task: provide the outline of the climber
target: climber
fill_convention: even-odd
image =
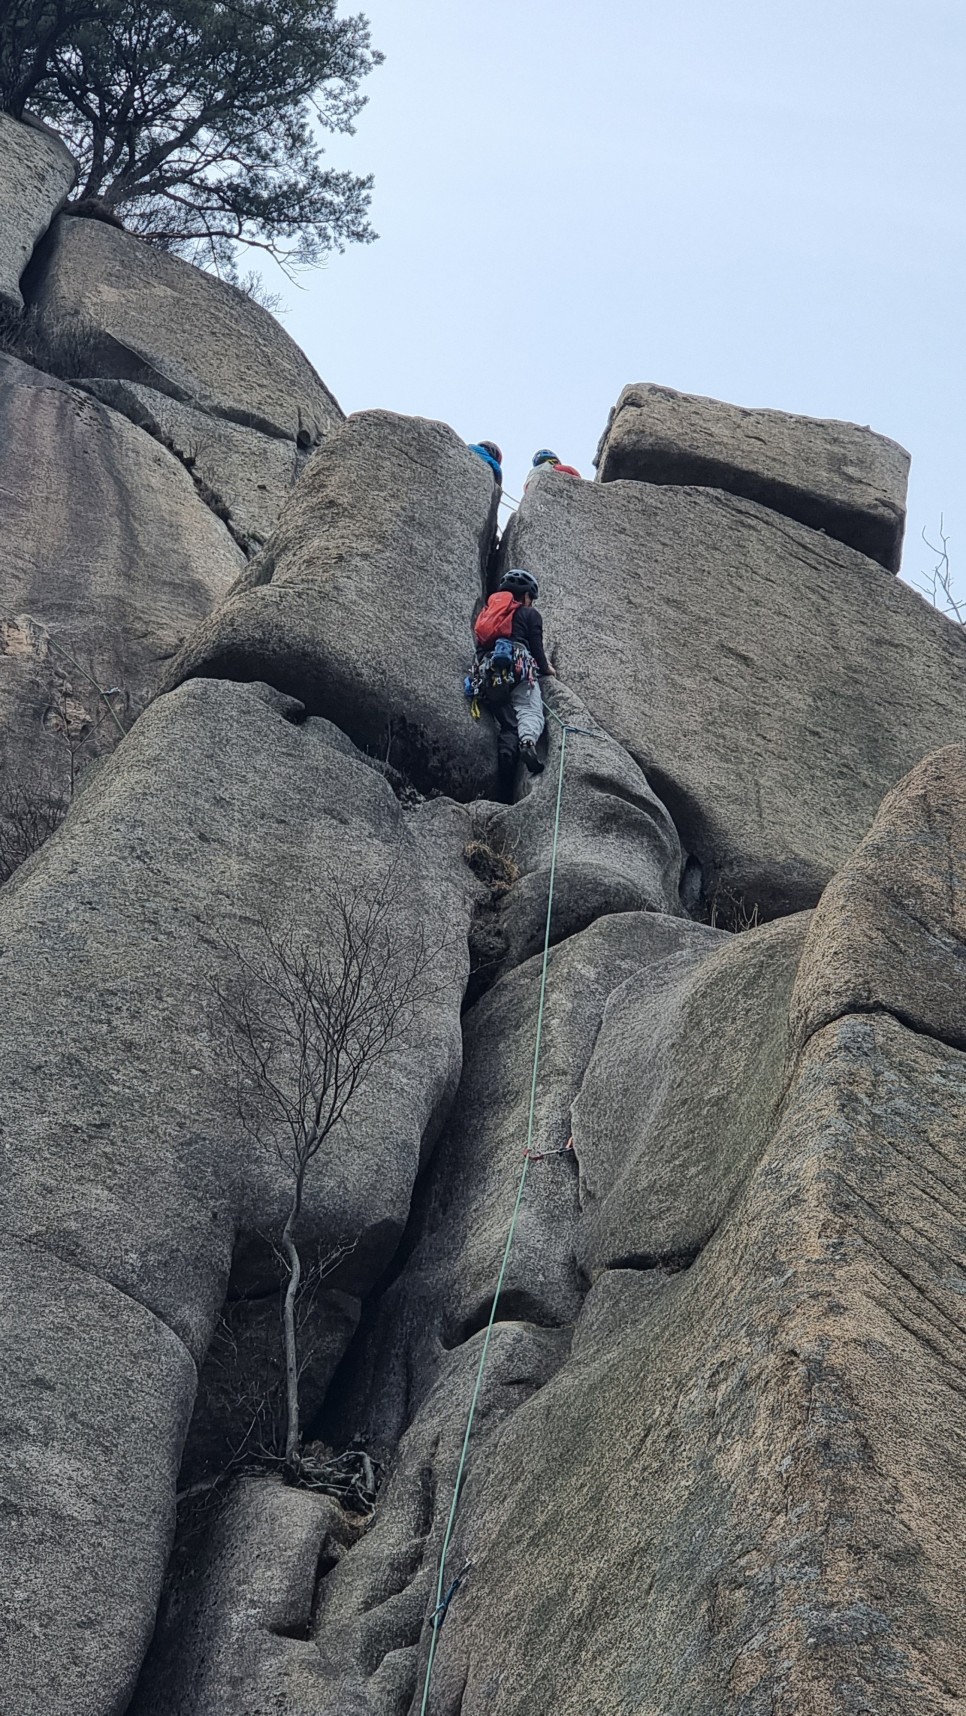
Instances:
[[[498,445],[491,441],[483,441],[475,444],[468,444],[470,450],[486,463],[492,471],[496,482],[502,485],[502,452]]]
[[[512,790],[518,753],[530,773],[541,773],[545,765],[536,748],[545,723],[538,676],[557,676],[544,651],[542,616],[534,605],[539,592],[536,580],[527,572],[516,567],[505,574],[496,593],[490,597],[474,626],[478,647],[474,672],[467,676],[467,693],[479,698],[492,715],[497,727],[498,767],[501,785],[508,798]]]
[[[526,479],[524,486],[524,494],[537,478],[549,472],[554,472],[580,479],[580,472],[574,467],[563,464],[555,453],[547,449],[539,449],[532,459],[532,468]]]

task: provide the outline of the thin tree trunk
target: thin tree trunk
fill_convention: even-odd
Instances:
[[[300,1256],[294,1239],[294,1230],[300,1208],[302,1187],[300,1175],[282,1235],[282,1247],[288,1264],[289,1278],[285,1296],[283,1315],[287,1412],[285,1458],[286,1469],[292,1479],[298,1476],[301,1463],[301,1441],[296,1320],[295,1311],[301,1276]]]

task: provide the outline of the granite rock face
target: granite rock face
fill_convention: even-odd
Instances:
[[[195,674],[265,680],[303,701],[308,709],[336,722],[358,743],[402,770],[419,788],[440,790],[462,799],[496,790],[495,747],[488,723],[469,719],[462,682],[474,649],[470,621],[494,536],[497,498],[490,471],[447,426],[379,411],[353,416],[312,460],[257,566],[190,641],[172,667],[168,684]]]
[[[642,382],[624,388],[612,413],[595,458],[601,482],[629,479],[653,484],[696,485],[718,488],[755,501],[845,543],[894,572],[899,570],[910,457],[897,443],[851,423],[803,417],[777,411],[744,408]]]
[[[463,1075],[451,1123],[440,1142],[424,1192],[406,1267],[384,1297],[373,1333],[361,1348],[366,1360],[355,1380],[345,1379],[344,1433],[361,1424],[375,1447],[390,1448],[433,1384],[445,1353],[465,1343],[486,1324],[516,1192],[521,1150],[526,1141],[542,960],[538,956],[500,981],[466,1016]],[[549,959],[539,1090],[534,1113],[534,1151],[547,1157],[534,1162],[501,1297],[504,1318],[551,1326],[572,1325],[586,1289],[578,1264],[583,1215],[582,1158],[566,1147],[576,1121],[576,1102],[609,996],[624,983],[646,995],[668,960],[691,971],[728,938],[706,926],[650,913],[628,913],[604,918],[554,948]]]
[[[966,1351],[962,1329],[964,1160],[958,1142],[966,1109],[966,1061],[960,1049],[882,1009],[863,1011],[899,899],[939,902],[959,840],[956,795],[939,789],[963,773],[959,750],[928,763],[897,790],[868,841],[807,928],[799,993],[788,994],[804,923],[772,926],[710,955],[670,1008],[627,1013],[627,992],[617,991],[574,1111],[577,1153],[600,1131],[615,1153],[629,1135],[637,1166],[613,1190],[622,1221],[638,1235],[634,1267],[604,1267],[584,1304],[569,1357],[482,1454],[467,1483],[450,1565],[472,1562],[472,1598],[453,1605],[438,1652],[430,1707],[435,1716],[655,1708],[674,1716],[715,1716],[726,1705],[743,1711],[904,1712],[912,1708],[952,1716],[966,1667],[957,1549],[966,1514],[966,1443],[957,1406]],[[620,1064],[627,1088],[625,1119],[613,1093],[617,1041],[637,1030],[650,1055]],[[835,1018],[808,1017],[826,954],[839,997]],[[689,1257],[659,1253],[690,1219],[699,1244]],[[931,959],[959,958],[938,910]],[[848,988],[843,933],[858,917]],[[662,1099],[660,1069],[663,1050],[672,1073]],[[776,1015],[763,1044],[760,1011]],[[680,1210],[668,1223],[669,1189]],[[887,850],[886,828],[904,830]],[[780,1018],[800,1020],[794,1038]],[[689,1100],[696,1138],[681,1108]]]
[[[703,865],[705,899],[743,900],[765,917],[810,906],[866,831],[884,794],[928,752],[966,733],[966,637],[912,591],[857,552],[761,506],[715,490],[617,482],[594,484],[572,482],[534,484],[504,535],[504,556],[537,576],[558,672],[600,722],[634,758],[673,817],[682,841]]]
[[[798,1042],[847,1013],[891,1014],[913,1030],[966,1050],[966,1017],[962,1008],[966,986],[966,842],[966,748],[953,745],[924,760],[885,800],[868,835],[822,896],[796,986],[792,1025]]]
[[[111,702],[126,727],[154,690],[161,668],[242,569],[245,559],[223,525],[202,502],[187,472],[163,447],[87,395],[8,357],[0,357],[0,440],[3,446],[0,503],[0,764],[5,779],[50,778],[58,791],[65,790],[73,762],[82,762],[119,736],[97,687],[112,693]]]
[[[473,868],[492,887],[490,906],[479,915],[473,995],[542,948],[546,924],[551,862],[555,865],[551,936],[554,944],[614,912],[647,910],[674,915],[681,912],[686,863],[673,822],[642,772],[565,685],[547,681],[542,690],[550,711],[546,724],[546,771],[533,779],[520,766],[521,794],[511,806],[477,808]],[[566,743],[556,856],[554,842],[561,746]]]
[[[130,732],[85,776],[61,829],[0,886],[0,1675],[15,1716],[414,1716],[436,1638],[429,1716],[907,1716],[961,1716],[966,1659],[963,1613],[966,1127],[966,640],[895,579],[907,462],[901,450],[863,430],[726,407],[653,388],[626,389],[601,449],[601,483],[549,478],[532,485],[498,553],[492,476],[444,424],[368,411],[347,422],[277,323],[238,293],[109,226],[62,215],[36,246],[54,204],[23,196],[33,350],[89,363],[76,387],[7,359],[0,364],[0,773],[5,791],[83,716],[83,697],[122,699]],[[267,1089],[239,1082],[237,1009],[272,934],[334,953],[340,889],[387,900],[386,974],[422,950],[426,980],[309,1172],[297,1235],[316,1292],[300,1302],[305,1479],[323,1485],[335,1456],[363,1470],[357,1510],[280,1478],[279,1234],[292,1196]],[[494,736],[462,697],[474,608],[509,559],[535,572],[559,681],[547,685],[546,768],[497,805]],[[272,993],[250,1045],[291,1074]]]
[[[33,1260],[38,1280],[55,1266],[98,1298],[100,1323],[79,1328],[69,1357],[57,1319],[39,1329],[12,1405],[17,1420],[67,1424],[75,1397],[88,1399],[101,1427],[84,1493],[99,1522],[98,1553],[75,1527],[71,1488],[44,1491],[41,1527],[32,1535],[4,1512],[2,1629],[15,1640],[35,1626],[28,1574],[44,1538],[56,1543],[68,1605],[45,1619],[23,1673],[20,1716],[114,1715],[147,1642],[170,1538],[174,1479],[195,1379],[225,1295],[234,1253],[236,1290],[275,1291],[278,1273],[263,1237],[277,1232],[292,1189],[279,1158],[242,1128],[217,1005],[218,985],[232,981],[236,950],[258,955],[260,915],[326,942],[331,901],[325,878],[347,872],[376,886],[390,870],[400,886],[390,928],[402,958],[411,935],[432,924],[436,979],[413,1021],[357,1094],[307,1190],[301,1233],[306,1257],[349,1245],[344,1265],[325,1285],[360,1298],[384,1270],[405,1224],[416,1172],[452,1097],[460,1065],[458,1007],[465,974],[471,879],[461,859],[466,817],[447,803],[405,815],[383,778],[322,722],[291,723],[256,688],[197,681],[153,705],[75,803],[62,829],[0,892],[4,987],[0,1057],[4,1138],[3,1228]],[[112,1502],[120,1439],[129,1430],[125,1323],[135,1307],[169,1372],[146,1371],[135,1456],[146,1483],[134,1536],[128,1511]],[[60,1680],[76,1615],[86,1616],[85,1678]],[[38,1479],[30,1440],[14,1442],[10,1480],[15,1498]],[[124,1569],[124,1602],[119,1605],[110,1569]]]
[[[87,374],[145,384],[213,415],[307,447],[319,444],[341,420],[342,412],[301,351],[271,315],[244,293],[194,266],[102,221],[63,215],[55,221],[38,260],[29,298],[41,326],[51,338],[73,333],[90,361]]]
[[[78,384],[169,447],[188,469],[209,506],[226,521],[237,541],[250,553],[263,546],[278,521],[284,503],[307,459],[294,440],[277,438],[174,399],[171,395],[135,382],[83,378]]]
[[[18,316],[24,307],[19,283],[35,247],[74,185],[77,167],[60,140],[43,126],[19,122],[0,112],[0,312]]]
[[[195,1387],[195,1363],[180,1338],[146,1307],[89,1271],[60,1258],[53,1242],[39,1245],[6,1237],[0,1247],[0,1481],[4,1578],[0,1601],[0,1664],[4,1706],[11,1711],[61,1716],[125,1710],[154,1625],[155,1609],[174,1525],[175,1480]]]

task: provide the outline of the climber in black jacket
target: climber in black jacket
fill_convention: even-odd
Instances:
[[[543,617],[534,605],[539,592],[537,583],[531,574],[521,569],[510,569],[501,580],[500,590],[510,592],[520,604],[513,613],[511,635],[514,657],[519,657],[522,673],[511,694],[510,702],[493,710],[498,729],[498,765],[504,786],[509,786],[512,780],[518,751],[530,773],[540,773],[544,766],[536,747],[545,725],[545,718],[538,676],[555,677],[555,670],[545,653],[543,638]]]

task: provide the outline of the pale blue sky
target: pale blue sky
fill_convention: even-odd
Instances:
[[[348,411],[375,405],[445,419],[467,438],[493,437],[505,448],[507,489],[517,496],[534,448],[547,444],[591,476],[591,458],[609,409],[625,381],[651,380],[733,401],[864,422],[902,442],[914,454],[905,574],[929,561],[918,535],[944,512],[953,556],[966,585],[964,277],[966,6],[959,0],[574,0],[359,0],[387,61],[368,81],[369,100],[353,140],[331,142],[331,160],[377,175],[372,217],[381,239],[334,258],[299,291],[286,286],[287,325]]]

